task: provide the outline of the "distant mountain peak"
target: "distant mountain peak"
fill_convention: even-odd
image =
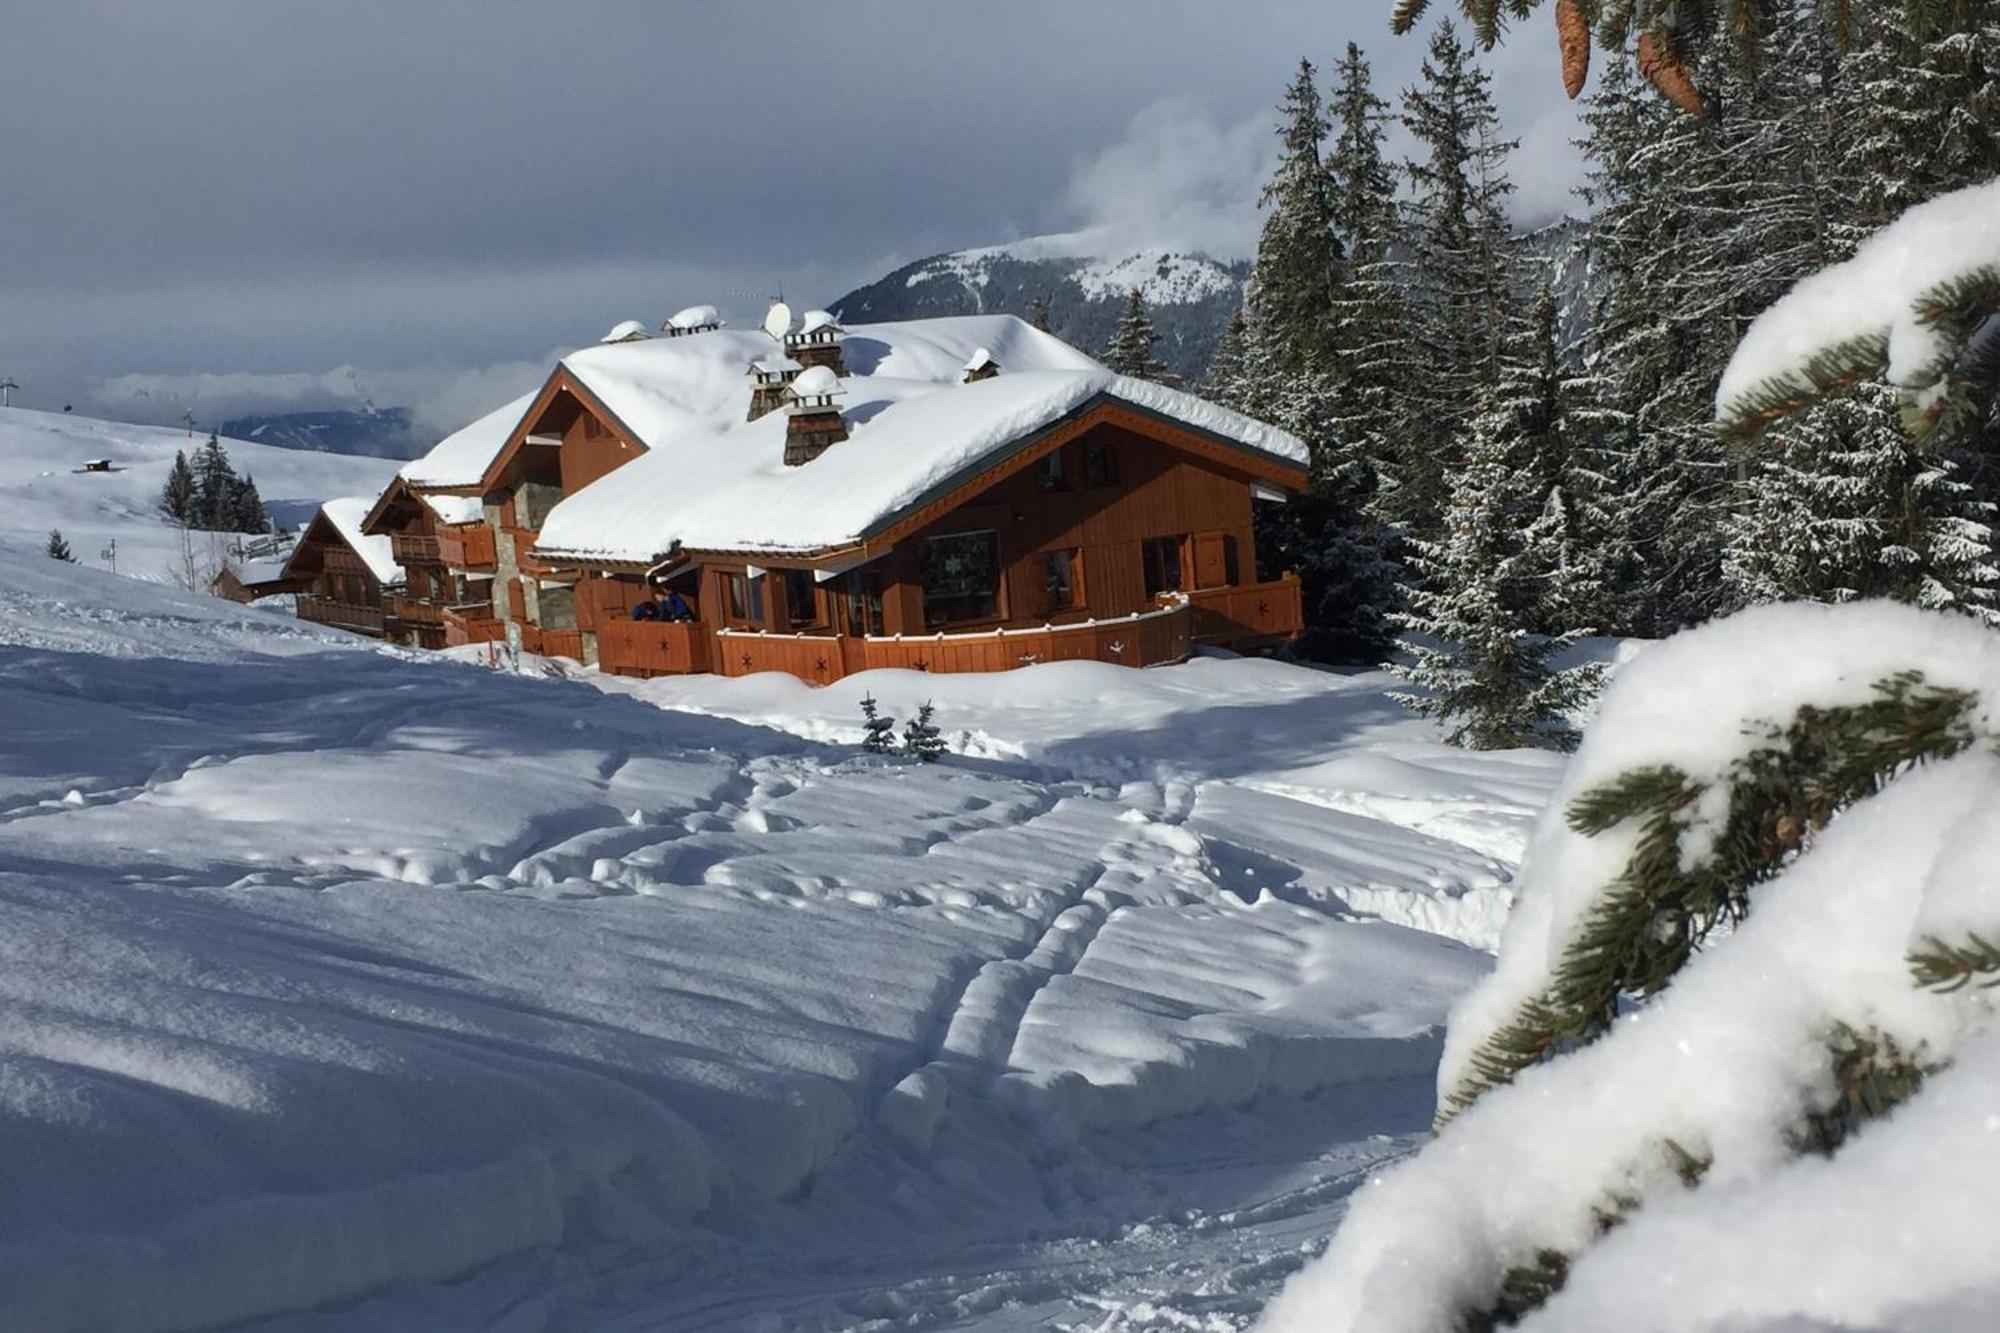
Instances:
[[[1249,267],[1246,261],[1222,260],[1203,253],[1158,247],[1120,248],[1106,234],[1086,231],[1029,238],[1002,245],[968,248],[918,260],[840,298],[829,307],[845,322],[875,322],[977,313],[1009,313],[1026,318],[1038,297],[1048,300],[1053,332],[1086,351],[1099,352],[1109,339],[1129,290],[1139,289],[1149,305],[1160,339],[1158,355],[1169,369],[1192,381],[1204,370],[1229,313],[1240,304]]]

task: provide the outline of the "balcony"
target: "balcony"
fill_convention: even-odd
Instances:
[[[483,572],[495,570],[497,566],[495,532],[483,523],[440,528],[436,540],[437,558],[443,565],[454,570]]]
[[[607,673],[640,676],[701,673],[709,671],[709,635],[700,625],[688,622],[633,621],[600,616],[597,632],[598,666]]]
[[[322,624],[381,637],[384,631],[385,617],[381,608],[339,602],[301,594],[297,599],[297,611],[300,618]]]
[[[435,537],[391,533],[392,556],[399,565],[434,565],[439,563],[439,544]]]
[[[390,616],[408,625],[419,626],[436,626],[441,624],[442,608],[434,602],[399,596],[391,599],[389,603]]]

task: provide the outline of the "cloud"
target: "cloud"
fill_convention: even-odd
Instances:
[[[1158,100],[1135,114],[1119,141],[1075,159],[1062,202],[1084,231],[1101,238],[1106,253],[1155,248],[1204,251],[1225,258],[1246,258],[1254,251],[1258,228],[1257,197],[1274,164],[1276,143],[1269,113],[1260,113],[1233,124],[1222,122],[1210,109],[1188,98]]]
[[[544,359],[509,361],[474,367],[435,366],[383,371],[344,365],[322,372],[147,374],[124,374],[101,382],[92,392],[93,406],[109,415],[136,421],[178,422],[184,412],[192,412],[200,424],[213,425],[234,417],[362,407],[408,407],[419,437],[440,437],[541,383],[561,352],[553,348]]]

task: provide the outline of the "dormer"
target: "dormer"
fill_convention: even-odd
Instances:
[[[799,372],[787,388],[787,425],[784,461],[787,466],[798,466],[810,462],[831,447],[849,437],[846,424],[835,401],[845,390],[835,372],[825,365],[813,365]]]
[[[786,405],[786,389],[805,367],[788,357],[752,360],[747,373],[752,385],[750,407],[746,420],[753,421],[766,414]]]
[[[986,347],[979,347],[963,368],[963,382],[968,384],[995,377],[1000,373],[1001,367]]]
[[[625,320],[613,326],[599,341],[603,344],[620,344],[648,340],[649,335],[643,324],[636,320]]]
[[[788,332],[784,338],[784,347],[788,356],[808,367],[827,367],[837,376],[845,376],[847,372],[844,362],[843,346],[844,332],[832,315],[822,309],[806,313],[795,331]]]
[[[712,331],[720,328],[722,322],[716,307],[709,305],[695,305],[683,309],[670,316],[661,326],[661,333],[669,337],[681,337]]]

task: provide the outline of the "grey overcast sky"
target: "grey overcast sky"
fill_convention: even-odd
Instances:
[[[817,303],[924,254],[1090,225],[1139,243],[1248,253],[1273,104],[1301,54],[1329,67],[1350,38],[1370,51],[1381,91],[1392,96],[1414,77],[1424,42],[1387,33],[1388,0],[846,0],[840,5],[672,0],[7,0],[0,4],[0,373],[20,380],[26,404],[153,421],[375,401],[416,405],[426,427],[446,430],[520,390],[560,349],[590,340],[621,317],[656,320],[680,305],[709,300],[737,322],[755,318],[772,288]],[[1514,162],[1519,220],[1537,222],[1562,211],[1579,170],[1551,53],[1537,24],[1490,58],[1509,132],[1524,140]]]

